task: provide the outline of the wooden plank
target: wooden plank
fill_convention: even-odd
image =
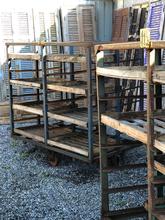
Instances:
[[[19,105],[21,104],[13,104],[13,109],[15,110],[19,110],[31,113],[43,116],[43,111],[41,106],[41,109],[38,109],[34,107],[30,107],[26,105],[21,105],[23,104]]]
[[[94,42],[93,41],[89,42],[73,41],[68,41],[64,42],[8,42],[7,41],[6,46],[24,46],[22,45],[27,46],[72,46],[87,47],[94,45]]]
[[[66,62],[81,63],[86,63],[86,57],[82,55],[75,55],[59,54],[49,54],[51,55],[46,55],[45,57],[47,61],[53,61]]]
[[[13,79],[9,81],[11,82],[10,83],[14,85],[20,86],[31,87],[35,87],[41,89],[41,83],[38,81],[37,80],[35,81],[31,79],[14,79],[16,80]]]
[[[29,132],[30,131],[23,130],[19,128],[15,128],[14,131],[14,132],[23,136],[26,137],[39,141],[44,143],[44,137],[42,137],[33,133],[33,131]]]
[[[140,49],[140,43],[139,41],[137,42],[131,42],[117,43],[113,43],[99,44],[95,45],[95,51],[99,50],[98,49],[98,48],[102,48],[102,50],[120,50],[135,49]]]
[[[76,94],[83,95],[87,95],[87,87],[84,85],[71,86],[67,85],[67,86],[62,85],[58,85],[54,83],[54,84],[48,82],[47,87],[47,88],[51,90],[64,92]]]
[[[99,75],[107,77],[118,78],[122,79],[139,80],[146,80],[146,67],[139,66],[137,67],[129,67],[124,66],[120,67],[102,67],[104,68],[98,67],[96,69],[97,75]]]
[[[80,148],[79,144],[76,140],[74,143],[74,138],[75,133],[73,133],[73,139],[72,136],[72,131],[68,136],[69,140],[72,140],[73,140],[73,144],[70,143],[70,141],[67,142],[69,143],[64,143],[64,140],[67,135],[63,128],[55,128],[51,130],[53,131],[49,131],[50,135],[50,137],[48,140],[48,144],[52,146],[58,147],[65,150],[80,154],[86,156],[88,156],[88,152],[87,147],[84,149]],[[31,130],[30,127],[24,128],[16,128],[15,127],[14,132],[23,136],[26,137],[30,138],[34,140],[39,141],[44,143],[43,131],[43,127],[31,126]],[[81,135],[80,133],[79,140],[81,140]],[[57,135],[56,136],[56,137],[53,136]]]
[[[141,141],[141,142],[146,144],[147,142],[147,134],[142,131],[138,128],[138,126],[133,125],[129,125],[126,123],[119,121],[108,116],[102,114],[101,117],[101,121],[102,123],[111,127],[131,137],[136,139],[137,140]]]
[[[165,141],[160,141],[156,139],[154,142],[154,144],[155,148],[156,148],[162,152],[165,153]]]
[[[39,54],[35,53],[9,53],[8,55],[9,59],[13,59],[17,60],[15,59],[19,60],[17,59],[22,60],[40,60],[41,58],[41,56]]]
[[[157,161],[154,161],[154,165],[155,169],[164,175],[165,175],[165,165]]]
[[[84,121],[76,119],[73,117],[73,118],[66,115],[62,115],[49,112],[48,113],[48,117],[58,120],[65,121],[66,122],[75,124],[86,128],[87,126],[87,121]]]
[[[77,147],[74,147],[67,144],[61,143],[57,141],[54,141],[49,139],[48,142],[49,145],[58,147],[63,149],[69,151],[80,154],[86,156],[88,156],[88,151],[83,150]]]

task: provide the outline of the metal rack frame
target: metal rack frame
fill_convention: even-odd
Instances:
[[[30,79],[24,84],[28,84],[32,86],[36,86],[37,90],[37,101],[39,101],[39,89],[43,88],[42,89],[43,97],[43,105],[42,109],[44,114],[38,116],[38,124],[40,124],[40,117],[43,117],[44,127],[44,145],[42,142],[42,146],[61,153],[83,160],[90,162],[92,162],[94,158],[94,151],[93,146],[94,142],[93,133],[94,132],[93,128],[94,124],[93,119],[93,108],[92,101],[93,97],[92,78],[92,59],[91,55],[92,51],[93,43],[75,42],[65,42],[57,43],[49,42],[45,43],[41,42],[33,42],[27,43],[23,42],[16,42],[14,43],[6,43],[6,49],[8,66],[9,86],[10,115],[11,133],[12,136],[18,136],[18,130],[14,128],[15,123],[14,116],[13,103],[14,105],[13,98],[13,85],[21,86],[20,81],[16,81],[12,79],[11,61],[15,59],[35,60],[36,64],[36,76],[39,76],[38,72],[39,68],[38,64],[41,62],[42,82],[37,84],[32,83]],[[87,109],[87,137],[88,153],[83,155],[67,150],[62,149],[58,146],[50,146],[48,127],[48,120],[49,116],[48,111],[48,100],[47,95],[49,90],[51,90],[48,82],[47,75],[47,66],[46,68],[47,62],[51,57],[51,61],[58,62],[67,62],[72,64],[75,62],[86,62],[87,80],[86,89],[82,91],[84,91],[84,95],[86,95],[88,104]],[[65,46],[70,47],[82,47],[86,49],[86,56],[76,55],[62,55],[44,54],[44,48],[48,46],[52,46],[63,47]],[[26,54],[14,54],[9,53],[9,46],[29,46],[40,47],[41,53],[39,54],[33,54],[26,56]],[[20,135],[29,138],[29,134],[27,137],[24,131]],[[74,72],[70,75],[74,76]],[[32,136],[32,141],[34,141]]]
[[[124,50],[145,48],[148,53],[148,60],[147,67],[112,67],[106,68],[99,62],[100,58],[99,54],[96,69],[97,80],[98,102],[99,126],[99,137],[100,155],[101,183],[102,205],[102,219],[124,219],[131,216],[142,215],[145,209],[116,211],[115,213],[109,211],[110,205],[108,194],[108,175],[115,167],[108,168],[107,163],[107,152],[105,151],[106,139],[106,126],[110,126],[118,131],[127,135],[147,145],[147,159],[148,181],[148,202],[145,207],[148,211],[148,219],[150,220],[154,218],[161,220],[165,219],[165,202],[163,192],[163,186],[165,186],[165,166],[163,162],[165,150],[165,146],[164,141],[156,137],[154,132],[163,134],[165,131],[164,126],[165,122],[161,120],[164,116],[164,110],[154,110],[154,100],[162,98],[164,96],[159,94],[154,94],[154,84],[157,83],[165,84],[165,79],[163,75],[164,66],[155,66],[155,49],[165,49],[165,41],[152,41],[148,38],[149,34],[147,29],[141,32],[141,37],[140,42],[133,42],[95,45],[95,52],[98,48],[102,48],[102,51],[107,50]],[[147,83],[147,94],[142,96],[147,98],[147,111],[133,112],[113,113],[106,114],[105,109],[105,102],[104,93],[105,89],[104,82],[105,77],[109,77],[118,79],[122,78],[126,79],[146,81]],[[112,192],[117,190],[115,189],[111,189]],[[147,122],[146,122],[142,119],[147,119]],[[141,166],[137,164],[132,166]],[[156,161],[158,157],[160,161]],[[117,169],[119,169],[124,167],[118,167]],[[155,172],[159,174],[155,176]],[[164,174],[160,177],[160,173]],[[135,120],[140,118],[140,120]],[[133,122],[136,121],[136,124]]]

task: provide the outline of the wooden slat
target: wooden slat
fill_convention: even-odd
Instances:
[[[125,66],[121,67],[108,67],[100,68],[102,67],[97,67],[96,71],[97,73],[97,75],[99,75],[107,77],[118,78],[122,79],[139,80],[146,80],[146,67],[139,66],[137,67],[128,67]]]
[[[77,94],[82,95],[87,95],[87,87],[84,83],[83,86],[81,83],[80,85],[78,81],[77,83],[77,87],[75,83],[75,85],[72,85],[71,81],[69,86],[69,82],[67,85],[61,85],[54,83],[48,82],[47,87],[47,88],[51,90],[64,92]]]
[[[141,129],[137,127],[139,126],[132,125],[128,124],[122,121],[119,121],[108,116],[102,114],[101,117],[101,122],[121,132],[122,132],[127,135],[131,137],[136,139],[137,140],[141,141],[141,142],[146,144],[147,142],[147,134],[140,130]]]
[[[50,54],[52,55],[48,55],[45,57],[47,61],[53,61],[66,62],[81,63],[86,63],[86,58],[85,56],[77,55],[68,55],[64,54],[66,55],[62,54]]]
[[[154,165],[155,169],[164,175],[165,175],[165,165],[157,161],[154,161]]]
[[[67,134],[63,128],[54,128],[51,132],[50,138],[48,140],[48,144],[52,146],[58,147],[65,150],[80,154],[86,156],[88,156],[87,144],[86,147],[84,144],[84,149],[82,148],[81,141],[81,133],[78,133],[77,136],[79,135],[79,142],[76,140],[75,142],[74,139],[75,133],[70,132],[68,135],[68,140],[66,143],[65,141]],[[43,135],[44,131],[43,132],[43,127],[31,126],[32,127],[22,128],[18,128],[14,129],[14,132],[23,136],[26,137],[30,138],[34,140],[39,141],[44,143],[44,139]]]
[[[13,79],[11,80],[10,81],[11,84],[20,86],[31,87],[41,88],[41,84],[40,81],[31,79],[14,79],[16,80]]]
[[[146,77],[147,71],[146,67],[142,66],[123,66],[121,67],[97,67],[96,71],[97,73],[97,75],[101,75],[102,76],[116,78],[132,80],[142,80],[146,81]],[[165,83],[165,78],[164,69],[165,69],[164,65],[160,66],[155,66],[154,70],[153,79],[154,82]]]
[[[9,59],[14,59],[29,60],[40,60],[41,58],[41,56],[40,55],[36,53],[37,54],[33,53],[9,53],[8,56]]]

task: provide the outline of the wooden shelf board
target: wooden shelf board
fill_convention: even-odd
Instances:
[[[138,119],[118,120],[114,118],[104,114],[102,114],[101,117],[101,121],[102,123],[111,127],[133,138],[137,140],[143,142],[141,143],[147,144],[147,122],[144,120]],[[154,143],[154,146],[158,149],[164,153],[165,153],[165,121],[161,119],[162,120],[155,118],[157,119],[154,119],[155,126],[154,127],[155,133],[159,136],[155,139]]]
[[[58,120],[64,121],[70,123],[72,123],[79,126],[84,127],[86,128],[88,125],[88,116],[87,109],[83,108],[74,108],[73,104],[71,102],[61,101],[51,101],[53,102],[48,102],[48,117]],[[13,104],[13,109],[15,110],[24,111],[29,113],[36,114],[42,116],[43,116],[43,106],[42,102],[38,103],[33,102],[29,103],[25,103],[17,104]],[[97,117],[97,112],[93,112],[93,124],[96,125],[97,125],[98,118]]]
[[[141,80],[146,81],[147,72],[147,68],[143,66],[131,66],[133,67],[127,66],[123,66],[119,67],[97,67],[96,69],[97,75],[101,75],[102,76],[116,78],[132,80]],[[159,66],[155,66],[154,71],[153,78],[153,82],[155,82],[165,84],[165,76],[164,72],[165,66],[163,65]]]
[[[88,140],[86,135],[81,132],[72,132],[69,128],[65,127],[55,127],[57,128],[52,128],[49,130],[49,134],[48,145],[54,146],[65,150],[80,154],[84,156],[88,157]],[[31,127],[16,128],[15,127],[14,132],[28,138],[44,143],[44,130],[42,126],[29,126]],[[94,149],[94,153],[96,153],[98,154],[99,149],[98,144],[95,143],[94,147],[97,147],[97,149]]]
[[[46,55],[45,59],[48,61],[52,61],[65,62],[81,63],[86,63],[86,57],[84,56],[79,55],[75,55],[59,54],[49,54],[51,55]]]
[[[165,164],[156,160],[155,159],[154,164],[155,169],[164,175],[165,175]]]
[[[11,84],[19,86],[28,87],[34,87],[40,89],[41,89],[42,86],[41,79],[37,80],[39,79],[29,78],[30,79],[25,78],[27,79],[11,79],[10,82]]]
[[[83,81],[69,81],[60,83],[52,82],[48,80],[47,87],[47,88],[51,90],[64,92],[77,94],[82,95],[87,95],[87,84]]]
[[[41,58],[41,56],[39,54],[35,53],[9,53],[8,56],[9,59],[13,59],[17,60],[15,59],[19,60],[17,59],[22,60],[40,60]]]

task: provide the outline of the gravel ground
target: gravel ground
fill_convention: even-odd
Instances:
[[[13,220],[17,219],[23,220],[30,219],[71,220],[100,220],[100,199],[99,176],[99,169],[97,164],[90,165],[76,160],[74,161],[64,156],[57,167],[52,167],[48,162],[47,153],[44,151],[35,147],[35,146],[21,141],[10,139],[9,134],[9,127],[0,125],[0,220]],[[111,186],[119,186],[140,183],[145,183],[146,169],[139,169],[135,172],[133,172],[128,170],[124,172],[113,172],[109,179]],[[117,209],[122,206],[127,207],[134,205],[142,204],[145,200],[146,196],[146,192],[142,191],[131,193],[126,194],[120,193],[113,195],[113,209]],[[145,152],[144,147],[139,147],[141,148],[131,150],[125,154],[124,163],[144,161],[145,159]]]

